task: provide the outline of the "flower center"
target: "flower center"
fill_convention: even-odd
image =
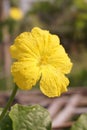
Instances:
[[[39,62],[39,65],[46,65],[48,60],[48,57],[46,56],[42,56]]]

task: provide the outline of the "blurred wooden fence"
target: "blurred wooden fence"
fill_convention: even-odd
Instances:
[[[52,120],[52,126],[53,130],[62,130],[64,128],[68,128],[75,122],[75,118],[79,116],[79,115],[83,113],[87,113],[87,88],[74,88],[76,89],[71,89],[66,93],[61,96],[62,97],[53,98],[49,98],[45,96],[39,91],[36,90],[24,92],[25,91],[19,91],[16,96],[13,104],[18,103],[26,105],[32,105],[39,104],[44,107],[47,108],[51,116]],[[8,99],[10,94],[8,93],[10,92],[0,92],[0,106],[4,107]]]

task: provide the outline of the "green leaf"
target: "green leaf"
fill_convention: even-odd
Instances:
[[[74,124],[70,130],[87,130],[87,114],[82,114]]]
[[[0,130],[13,130],[12,127],[12,122],[8,114],[4,117],[4,119],[0,121]],[[0,107],[0,113],[1,115],[2,110]]]
[[[12,107],[10,112],[9,115],[13,122],[13,130],[51,130],[51,121],[50,116],[47,110],[42,107],[38,105],[32,106],[24,106],[16,104],[17,105],[15,105]]]

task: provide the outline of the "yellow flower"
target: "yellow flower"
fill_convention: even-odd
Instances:
[[[21,34],[15,39],[14,43],[15,44],[10,47],[10,49],[12,57],[16,59],[12,66],[11,71],[14,78],[14,82],[18,85],[18,87],[22,89],[27,90],[31,89],[36,83],[40,78],[40,88],[43,93],[49,97],[61,96],[59,95],[67,90],[67,87],[69,83],[69,81],[67,77],[64,75],[69,73],[72,67],[72,64],[62,45],[60,45],[60,41],[58,37],[55,35],[50,34],[49,31],[43,30],[37,27],[34,27],[31,32],[25,32]]]
[[[14,7],[13,6],[10,10],[9,14],[11,18],[15,20],[19,20],[22,19],[23,15],[22,11],[18,8]]]

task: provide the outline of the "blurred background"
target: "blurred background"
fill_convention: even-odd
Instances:
[[[68,76],[70,81],[69,89],[71,90],[69,91],[60,97],[56,98],[48,98],[40,93],[37,92],[37,88],[32,94],[32,91],[28,91],[28,93],[24,93],[24,92],[18,94],[13,103],[28,104],[40,104],[46,108],[47,108],[51,115],[53,122],[53,127],[55,128],[59,127],[58,128],[62,127],[65,129],[61,129],[61,130],[71,130],[69,129],[68,129],[79,116],[79,115],[83,113],[87,113],[87,0],[0,0],[0,107],[2,106],[4,107],[9,98],[10,92],[9,90],[12,90],[14,85],[11,73],[11,68],[12,60],[10,56],[9,47],[13,42],[17,35],[25,31],[31,31],[32,28],[36,26],[40,27],[40,28],[48,30],[52,33],[58,35],[60,38],[61,43],[64,47],[69,56],[74,64],[71,72]],[[80,124],[85,120],[83,120],[83,118]],[[54,130],[60,130],[60,129],[53,129]]]
[[[22,32],[26,31],[30,31],[33,27],[37,26],[50,31],[52,33],[56,34],[60,37],[61,43],[64,47],[66,51],[69,55],[74,65],[71,73],[68,75],[70,80],[70,87],[86,87],[87,85],[87,0],[37,0],[0,0],[0,88],[1,90],[5,90],[10,89],[13,83],[12,77],[10,72],[10,68],[12,60],[11,60],[9,52],[9,46],[12,44],[15,37]]]

